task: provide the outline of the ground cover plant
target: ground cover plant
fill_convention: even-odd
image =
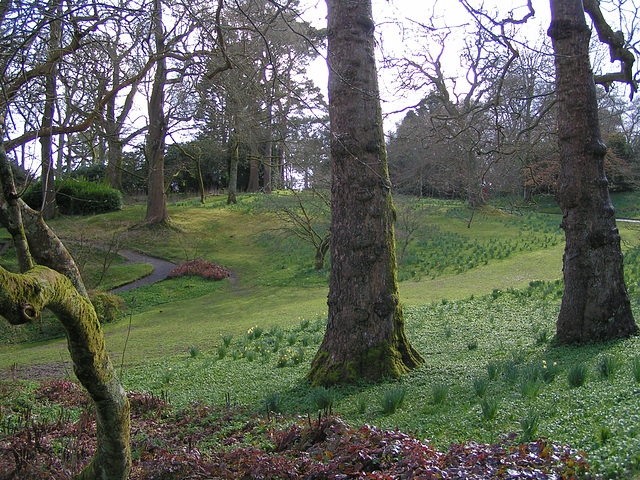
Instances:
[[[561,255],[561,246],[544,241],[557,217],[522,215],[516,217],[493,211],[477,216],[468,230],[466,212],[454,203],[434,201],[434,213],[424,226],[434,225],[450,239],[470,238],[466,243],[488,247],[500,237],[503,244],[519,242],[519,221],[531,222],[527,231],[536,238],[534,248],[516,249],[506,258],[493,258],[457,274],[454,267],[438,273],[435,278],[416,275],[401,284],[401,296],[412,300],[406,307],[409,337],[427,361],[425,366],[397,381],[330,390],[331,412],[356,431],[364,424],[374,425],[384,431],[399,429],[440,452],[447,452],[451,445],[492,444],[508,439],[509,445],[543,437],[555,444],[586,451],[593,470],[607,478],[633,478],[640,466],[638,427],[638,339],[581,348],[556,347],[553,342],[554,324],[562,291],[557,272],[526,285],[518,258],[537,258],[539,264]],[[183,411],[195,401],[208,408],[240,408],[262,420],[268,410],[292,419],[299,417],[317,419],[309,387],[301,381],[322,338],[327,279],[303,266],[298,245],[289,245],[270,230],[261,228],[268,219],[258,196],[249,196],[230,208],[217,201],[202,207],[189,200],[171,207],[178,229],[131,234],[129,246],[182,262],[198,257],[230,267],[235,281],[210,282],[196,276],[171,279],[120,295],[126,306],[122,320],[104,326],[115,364],[122,365],[126,388],[169,403],[174,411]],[[20,365],[42,362],[60,362],[63,342],[53,342],[0,348],[0,365],[7,376],[20,373]],[[141,207],[127,207],[121,212],[80,219],[86,234],[126,227],[142,212]],[[628,261],[633,262],[639,232],[621,224]],[[383,411],[383,396],[393,390],[404,393],[394,413]],[[580,364],[587,371],[581,385],[571,385],[569,375]],[[3,412],[3,420],[15,426],[22,414],[19,410]],[[638,273],[631,263],[626,272],[630,290],[638,283]],[[494,287],[492,283],[496,277],[523,288]],[[58,409],[32,401],[31,411]],[[59,223],[66,232],[75,225],[62,218]],[[167,448],[167,458],[185,458]],[[635,311],[638,316],[637,293],[632,293]],[[165,451],[148,440],[151,451]],[[459,296],[465,281],[473,285]],[[607,364],[607,358],[616,359],[611,370]],[[245,446],[236,436],[230,443]],[[286,250],[286,262],[277,258]],[[244,439],[250,436],[235,428]],[[245,417],[244,423],[259,421]],[[466,447],[456,449],[462,456]]]
[[[269,413],[265,415],[230,405],[213,406],[195,402],[176,410],[164,398],[129,391],[133,422],[131,479],[244,478],[290,479],[363,478],[379,479],[416,477],[423,478],[500,478],[524,475],[539,478],[572,479],[589,473],[589,466],[582,454],[544,440],[536,440],[521,446],[513,437],[505,437],[491,446],[472,443],[453,445],[447,451],[441,452],[414,437],[396,430],[385,430],[365,425],[353,428],[338,417],[323,414],[316,418],[297,418]],[[65,380],[44,384],[29,393],[37,399],[49,401],[52,409],[50,414],[33,414],[19,393],[11,397],[12,404],[5,410],[14,409],[22,414],[23,424],[4,423],[3,441],[0,445],[0,478],[22,479],[33,478],[70,478],[70,473],[82,467],[90,455],[95,426],[88,411],[89,401],[77,386]],[[3,393],[16,385],[1,383]]]

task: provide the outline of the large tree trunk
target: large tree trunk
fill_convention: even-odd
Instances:
[[[561,162],[561,170],[558,185],[557,199],[563,211],[561,227],[565,230],[566,242],[563,264],[565,288],[557,324],[557,337],[562,343],[585,342],[625,337],[637,331],[631,310],[623,274],[623,260],[613,206],[610,200],[604,168],[606,148],[601,139],[594,80],[589,61],[589,41],[591,32],[586,23],[582,0],[551,0],[552,22],[548,33],[553,41],[556,69],[558,139]]]
[[[149,124],[146,146],[146,154],[149,167],[147,209],[144,224],[158,224],[165,223],[169,220],[166,204],[166,198],[164,180],[164,161],[165,139],[167,128],[167,124],[164,112],[164,89],[167,74],[165,57],[161,57],[156,63],[156,69],[152,91],[148,106]],[[164,52],[165,47],[160,0],[154,0],[153,26],[156,46],[156,52],[160,54]]]
[[[97,449],[92,461],[77,478],[84,480],[122,480],[127,478],[131,466],[130,447],[130,406],[124,390],[108,357],[101,328],[95,311],[89,300],[79,295],[66,277],[45,267],[35,267],[24,274],[12,274],[0,267],[0,313],[13,325],[34,321],[44,308],[48,308],[56,314],[66,331],[69,351],[74,365],[74,372],[93,400],[96,408]]]
[[[395,213],[391,198],[374,54],[373,24],[370,0],[328,0],[328,49],[332,168],[331,271],[328,304],[329,309],[327,330],[323,341],[313,361],[308,377],[313,384],[353,383],[360,378],[376,379],[384,377],[397,377],[420,364],[423,360],[410,344],[405,334],[403,311],[399,301],[394,232]]]

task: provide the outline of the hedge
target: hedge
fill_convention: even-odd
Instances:
[[[59,213],[65,215],[84,215],[104,213],[122,209],[121,193],[105,184],[92,182],[69,179],[55,182],[56,198]],[[29,188],[21,198],[31,207],[39,211],[42,203],[42,182],[37,182]]]

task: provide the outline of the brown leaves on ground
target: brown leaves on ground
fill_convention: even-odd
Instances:
[[[542,440],[520,446],[512,436],[492,445],[469,443],[454,445],[445,454],[409,435],[396,431],[384,431],[371,426],[351,427],[336,417],[305,418],[265,417],[244,408],[221,407],[194,403],[180,411],[174,411],[165,400],[145,393],[129,393],[132,409],[132,440],[133,468],[129,478],[143,480],[195,479],[506,479],[512,478],[543,479],[591,478],[584,455]],[[95,443],[93,413],[90,402],[80,386],[67,381],[47,382],[36,390],[34,399],[61,413],[44,421],[33,414],[30,406],[17,404],[3,408],[0,424],[0,479],[71,479],[91,457]],[[9,398],[11,394],[6,384],[0,384],[0,399]],[[80,411],[79,418],[71,421],[65,412],[77,407]]]

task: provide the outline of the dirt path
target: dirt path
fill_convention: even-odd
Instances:
[[[117,293],[131,290],[138,287],[151,284],[165,279],[170,272],[176,267],[176,264],[156,257],[152,257],[141,253],[126,250],[122,250],[117,253],[128,260],[125,264],[139,264],[139,263],[152,265],[153,269],[152,273],[139,279],[116,288],[109,291],[109,293]]]

